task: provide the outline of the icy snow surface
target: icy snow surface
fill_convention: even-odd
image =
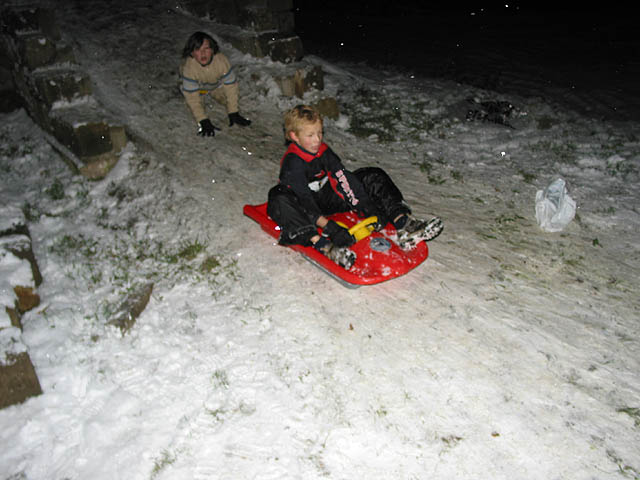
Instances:
[[[640,130],[637,123],[587,118],[540,97],[502,95],[457,83],[377,70],[358,64],[330,64],[318,57],[305,58],[326,71],[326,93],[340,100],[342,117],[326,123],[325,138],[349,168],[380,165],[395,179],[417,216],[441,215],[445,232],[430,244],[429,259],[407,276],[374,286],[348,290],[293,252],[279,246],[242,213],[243,204],[263,202],[276,179],[283,148],[281,113],[299,100],[281,97],[274,80],[283,66],[246,55],[221,42],[240,78],[241,112],[254,120],[251,128],[228,128],[222,107],[210,104],[212,122],[223,129],[213,138],[201,139],[177,89],[177,60],[187,35],[198,29],[216,32],[217,25],[183,14],[178,3],[130,1],[117,8],[110,2],[61,2],[55,11],[62,31],[95,84],[95,98],[126,124],[133,140],[108,178],[94,183],[72,175],[23,110],[1,116],[0,124],[1,200],[3,207],[24,210],[44,282],[38,289],[43,304],[23,317],[23,336],[44,393],[0,412],[0,479],[422,479],[612,479],[640,477],[640,336],[638,295]],[[535,224],[535,193],[561,176],[579,211],[564,232],[546,233]],[[127,293],[149,280],[155,284],[150,303],[127,335],[105,324]],[[513,127],[464,119],[467,101],[509,101],[517,108],[509,119]],[[385,113],[369,138],[353,135],[359,119]]]

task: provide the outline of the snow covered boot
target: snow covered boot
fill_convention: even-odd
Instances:
[[[439,217],[435,217],[428,221],[417,219],[408,214],[406,221],[402,227],[397,230],[398,243],[401,248],[406,249],[414,248],[420,241],[429,241],[437,237],[442,231],[444,227],[442,221]]]
[[[353,265],[357,257],[355,253],[347,247],[338,247],[329,242],[326,245],[319,249],[323,254],[336,263],[347,270],[349,270]]]

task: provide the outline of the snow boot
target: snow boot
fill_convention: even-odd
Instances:
[[[354,252],[347,247],[338,247],[329,242],[318,250],[330,259],[342,267],[348,270],[352,267],[355,262],[357,256]]]
[[[437,237],[442,231],[444,227],[442,221],[439,217],[435,217],[428,221],[416,219],[413,216],[407,215],[407,221],[403,226],[397,230],[398,243],[400,247],[406,250],[414,247],[421,241],[429,241]]]

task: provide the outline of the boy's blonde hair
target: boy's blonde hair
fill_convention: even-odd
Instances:
[[[284,118],[285,137],[289,140],[293,140],[289,137],[292,130],[297,136],[300,132],[303,125],[314,124],[319,121],[322,126],[323,120],[319,112],[312,107],[307,105],[298,105],[285,113]]]

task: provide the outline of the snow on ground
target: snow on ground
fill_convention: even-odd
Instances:
[[[639,304],[635,286],[640,265],[638,191],[640,144],[638,124],[588,119],[538,97],[506,96],[450,82],[370,70],[365,65],[339,65],[308,57],[327,71],[326,91],[340,100],[343,116],[326,124],[326,140],[350,168],[376,164],[390,172],[418,216],[441,215],[446,225],[443,235],[431,243],[429,260],[408,275],[376,286],[347,289],[289,250],[279,247],[241,212],[243,204],[263,202],[276,177],[283,149],[281,113],[297,101],[279,96],[273,77],[281,67],[221,45],[239,71],[242,111],[255,122],[249,129],[227,128],[222,108],[212,105],[212,121],[224,129],[213,139],[199,138],[176,86],[176,63],[185,38],[197,28],[216,32],[217,25],[179,13],[179,8],[133,2],[107,12],[99,1],[58,7],[58,21],[95,83],[95,97],[126,123],[134,139],[109,177],[94,183],[72,176],[23,110],[1,116],[2,205],[24,211],[44,280],[38,291],[44,303],[24,317],[23,337],[45,393],[0,412],[0,479],[232,479],[319,478],[346,479],[476,478],[609,479],[640,477],[640,349]],[[577,217],[561,233],[546,233],[535,224],[535,192],[562,177],[578,207]],[[105,323],[125,294],[148,280],[155,284],[150,303],[127,336]],[[508,126],[463,119],[469,100],[511,102],[516,108]]]

